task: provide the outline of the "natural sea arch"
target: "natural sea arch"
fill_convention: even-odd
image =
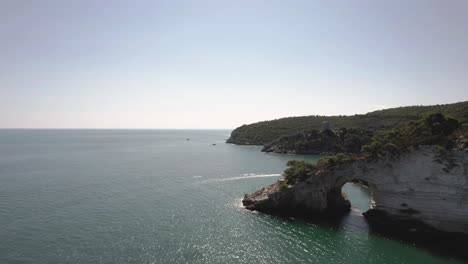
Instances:
[[[341,189],[342,195],[349,201],[351,206],[351,210],[356,211],[361,213],[366,211],[372,208],[372,194],[369,187],[365,182],[352,181],[344,184]]]
[[[453,151],[446,157],[441,157],[439,153],[430,146],[422,146],[408,153],[403,153],[398,156],[387,156],[377,160],[358,160],[348,163],[341,164],[330,169],[321,171],[310,177],[287,188],[281,188],[280,183],[276,183],[245,196],[242,202],[247,209],[268,212],[284,212],[290,214],[301,214],[311,217],[317,217],[328,212],[348,212],[350,208],[350,202],[342,196],[342,186],[349,182],[362,182],[367,184],[372,197],[372,208],[364,214],[368,220],[386,224],[396,223],[400,226],[404,223],[411,227],[407,230],[419,229],[426,231],[433,230],[468,234],[468,151]]]

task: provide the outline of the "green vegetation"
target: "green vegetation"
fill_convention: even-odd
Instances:
[[[433,148],[433,150],[440,156],[445,156],[447,155],[448,151],[444,146],[436,145]]]
[[[289,188],[289,186],[285,181],[281,181],[279,184],[279,186],[278,186],[280,190],[284,190],[288,188]]]
[[[269,152],[285,153],[308,154],[333,153],[337,153],[341,152],[346,153],[359,153],[362,146],[370,142],[373,135],[373,132],[369,130],[350,128],[351,129],[342,128],[335,132],[328,130],[321,132],[315,130],[307,131],[307,132],[291,136],[282,137],[264,146],[262,151]]]
[[[350,154],[338,153],[338,154],[330,156],[326,156],[319,159],[317,163],[317,168],[324,169],[332,167],[341,164],[349,162],[356,160],[358,156],[354,154]]]
[[[316,164],[310,163],[303,161],[294,160],[290,160],[287,164],[288,167],[283,173],[285,179],[287,184],[293,184],[297,182],[302,181],[311,176],[314,174],[317,168]]]
[[[396,156],[405,152],[409,152],[422,145],[433,145],[436,152],[443,156],[456,145],[457,137],[468,146],[468,101],[454,104],[427,106],[417,106],[403,107],[377,111],[363,115],[345,116],[315,116],[293,117],[255,123],[250,125],[244,125],[234,130],[227,143],[258,145],[265,145],[263,151],[304,154],[339,153],[335,155],[323,157],[316,164],[293,160],[288,162],[288,167],[284,172],[285,181],[281,183],[280,188],[284,189],[291,185],[304,180],[320,171],[332,169],[343,164],[357,160],[373,160],[386,156]],[[326,120],[335,126],[335,130],[318,131]]]
[[[350,154],[338,153],[337,155],[331,156],[322,157],[317,163],[311,163],[303,161],[293,160],[288,161],[287,165],[288,167],[283,173],[286,183],[292,185],[298,182],[303,181],[313,175],[319,171],[326,170],[339,165],[349,162],[351,162],[359,158],[356,154]]]
[[[421,145],[438,145],[447,149],[452,149],[455,145],[455,139],[454,132],[461,127],[460,123],[455,119],[436,112],[435,114],[428,114],[418,121],[412,122],[405,126],[398,129],[378,132],[373,138],[371,143],[363,146],[362,149],[362,153],[366,156],[376,158],[389,154],[393,155],[410,150]]]
[[[244,125],[236,129],[231,133],[231,137],[227,141],[227,143],[231,143],[245,145],[264,145],[282,137],[291,136],[298,134],[302,134],[314,130],[320,130],[321,124],[325,121],[331,122],[335,127],[339,128],[343,127],[348,128],[363,128],[373,130],[388,127],[393,127],[403,122],[414,120],[417,118],[402,118],[398,117],[384,118],[384,119],[374,116],[357,115],[353,116],[318,116],[290,117],[269,121],[265,121],[248,125]]]
[[[427,114],[422,118],[399,128],[386,131],[380,131],[374,135],[368,144],[362,146],[361,152],[357,154],[351,154],[339,153],[335,155],[323,157],[315,164],[293,160],[287,163],[288,169],[285,170],[283,174],[287,183],[292,184],[302,181],[322,170],[328,170],[346,163],[352,162],[359,159],[364,160],[375,160],[385,156],[395,156],[412,150],[422,145],[434,145],[433,149],[437,152],[438,156],[443,157],[447,156],[449,150],[453,148],[457,139],[456,134],[460,132],[461,124],[455,119],[438,113]],[[464,137],[466,141],[468,133],[465,133]]]
[[[296,135],[320,129],[323,121],[329,121],[338,130],[341,128],[357,128],[374,131],[382,130],[395,129],[400,127],[412,121],[416,121],[423,116],[433,112],[437,112],[457,118],[462,123],[468,123],[468,101],[458,103],[442,105],[426,106],[416,106],[402,107],[376,111],[364,115],[344,116],[312,116],[292,117],[260,122],[248,125],[244,125],[234,130],[227,142],[229,143],[251,145],[264,145],[283,137]]]
[[[353,161],[359,158],[356,154],[350,154],[338,153],[337,155],[331,156],[322,157],[317,163],[311,163],[303,161],[293,160],[288,161],[287,165],[288,167],[283,173],[286,183],[292,185],[298,182],[303,181],[314,174],[319,171],[326,170],[338,165]]]

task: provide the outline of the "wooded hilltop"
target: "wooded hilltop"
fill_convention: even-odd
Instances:
[[[349,116],[320,116],[316,115],[295,117],[291,117],[259,122],[239,127],[234,130],[227,142],[242,145],[263,145],[267,147],[263,151],[284,152],[314,154],[314,149],[308,149],[301,146],[301,142],[311,143],[306,138],[312,139],[314,144],[322,146],[320,141],[321,137],[326,144],[325,152],[348,152],[347,149],[359,149],[351,142],[357,142],[356,144],[367,144],[374,133],[384,130],[395,129],[417,120],[431,113],[440,113],[458,120],[463,128],[467,128],[468,124],[468,101],[458,103],[427,106],[410,106],[394,108],[376,111],[365,114]],[[330,145],[326,135],[322,135],[319,131],[321,129],[323,122],[329,122],[338,135],[344,140],[347,138],[351,145],[343,146],[337,145],[335,141]],[[291,145],[296,144],[299,151],[293,150],[297,148]]]

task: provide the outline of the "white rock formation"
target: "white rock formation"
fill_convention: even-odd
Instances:
[[[468,150],[461,150],[451,151],[444,158],[427,146],[396,157],[388,157],[375,161],[367,161],[361,160],[343,164],[330,171],[319,173],[306,181],[298,183],[288,188],[280,190],[278,183],[246,196],[243,201],[247,209],[269,212],[284,211],[300,213],[311,216],[331,210],[341,210],[349,208],[349,202],[341,195],[341,187],[346,183],[352,181],[362,181],[368,184],[372,194],[373,207],[370,211],[383,213],[391,217],[385,221],[412,221],[424,224],[439,231],[464,233],[468,235]]]

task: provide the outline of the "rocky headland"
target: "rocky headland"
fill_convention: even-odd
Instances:
[[[468,101],[456,103],[440,105],[422,106],[410,106],[386,109],[372,112],[363,115],[337,116],[321,116],[317,115],[289,117],[243,125],[232,131],[227,143],[242,145],[273,145],[272,152],[312,151],[316,150],[320,152],[322,150],[314,148],[317,145],[300,144],[299,148],[288,144],[289,139],[284,139],[280,142],[272,143],[283,137],[288,137],[303,134],[310,134],[310,131],[320,131],[324,122],[330,122],[337,132],[342,128],[353,129],[363,129],[371,131],[376,131],[397,128],[409,122],[417,120],[426,115],[432,113],[441,113],[456,118],[462,123],[468,124]],[[311,138],[315,141],[314,137]]]
[[[394,129],[375,134],[367,145],[363,145],[359,153],[340,153],[336,155],[322,158],[315,164],[302,161],[290,161],[283,174],[284,178],[269,186],[250,194],[246,194],[242,204],[249,210],[290,215],[300,215],[311,218],[347,213],[352,205],[341,191],[343,185],[349,182],[359,183],[369,187],[372,198],[372,208],[363,214],[370,223],[408,233],[441,234],[457,234],[468,236],[468,134],[457,120],[438,113],[429,115],[398,129]]]
[[[359,160],[343,163],[330,170],[317,171],[315,175],[292,185],[286,184],[284,179],[253,193],[245,195],[243,203],[247,209],[270,213],[300,214],[308,217],[347,212],[350,208],[350,204],[346,197],[341,194],[341,187],[348,182],[359,182],[369,186],[372,196],[372,208],[363,214],[367,219],[383,225],[398,225],[410,232],[418,231],[425,232],[433,230],[468,234],[468,150],[455,150],[446,155],[442,156],[430,146],[423,146],[416,150],[399,156],[388,156],[382,159],[372,161],[366,160]]]

